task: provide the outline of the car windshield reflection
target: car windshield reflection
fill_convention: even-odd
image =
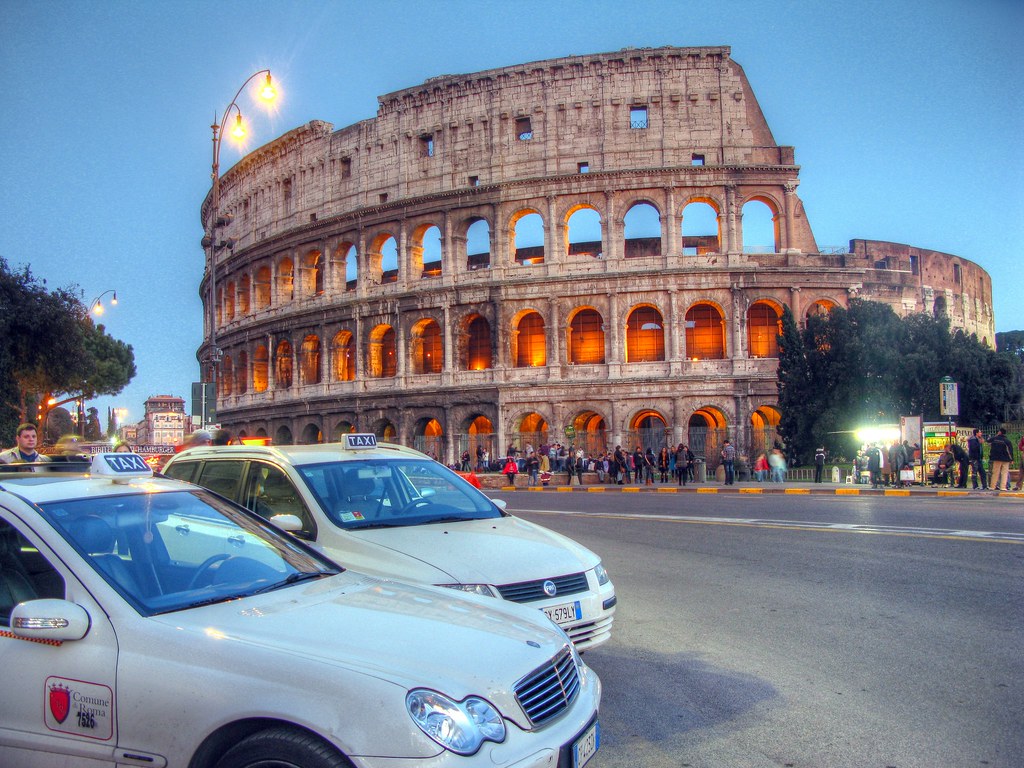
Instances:
[[[413,526],[452,521],[499,518],[503,514],[489,499],[452,471],[437,462],[427,459],[377,459],[303,465],[296,468],[334,525],[348,530]]]
[[[42,505],[43,512],[54,527],[108,583],[143,615],[165,613],[238,598],[337,573],[341,569],[250,514],[203,490],[136,494],[53,502]]]

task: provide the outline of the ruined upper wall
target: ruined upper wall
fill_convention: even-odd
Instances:
[[[578,173],[582,163],[593,173],[691,167],[698,155],[704,165],[773,174],[766,184],[797,176],[792,148],[777,146],[741,67],[731,59],[729,47],[722,47],[627,49],[619,52],[560,58],[469,74],[435,77],[418,86],[380,96],[377,116],[330,133],[332,125],[314,120],[252,153],[222,177],[222,205],[251,223],[257,241],[261,225],[276,231],[284,218],[298,214],[306,222],[311,212],[321,218],[387,202],[480,186]],[[631,108],[646,110],[646,127],[638,128],[631,120]]]

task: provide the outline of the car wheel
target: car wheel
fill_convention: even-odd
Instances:
[[[306,732],[281,728],[271,728],[248,736],[225,753],[217,763],[215,768],[352,768],[351,763],[335,749],[316,736]]]

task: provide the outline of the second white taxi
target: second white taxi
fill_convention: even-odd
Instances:
[[[613,585],[598,555],[567,537],[505,512],[503,502],[490,499],[448,468],[420,452],[398,445],[378,442],[373,434],[347,434],[342,443],[289,446],[216,446],[192,448],[174,456],[163,469],[165,475],[204,486],[242,504],[273,523],[317,545],[332,558],[359,571],[413,582],[438,585],[527,605],[542,610],[568,633],[579,651],[592,650],[610,639],[616,601]]]

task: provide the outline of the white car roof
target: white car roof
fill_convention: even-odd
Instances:
[[[353,447],[343,442],[307,445],[257,446],[236,445],[222,446],[206,446],[196,447],[175,455],[168,463],[207,458],[215,456],[220,457],[234,456],[240,458],[274,458],[283,463],[296,466],[329,462],[370,459],[387,459],[406,458],[432,460],[429,456],[413,449],[397,444],[380,442],[372,446],[361,447]]]

